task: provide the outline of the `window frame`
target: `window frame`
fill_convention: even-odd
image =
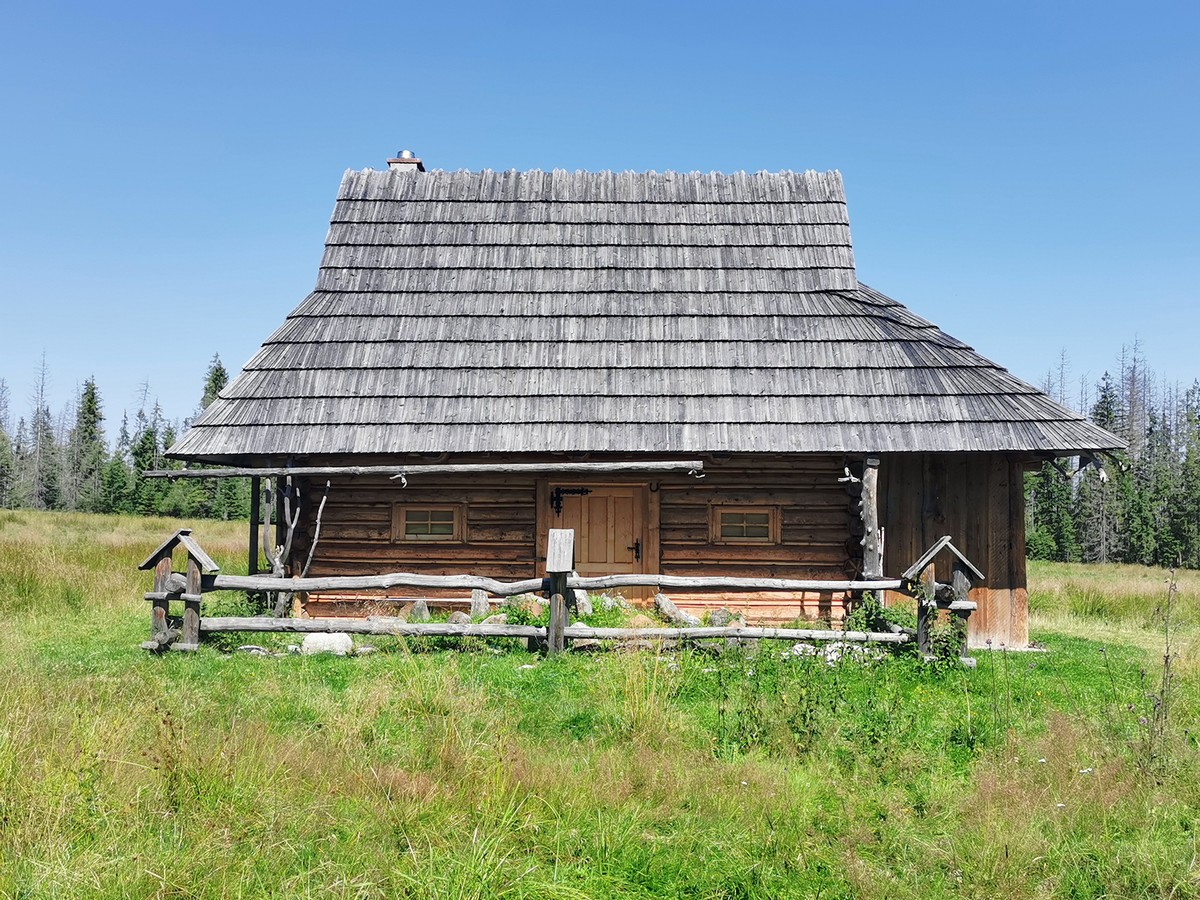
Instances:
[[[465,543],[465,511],[462,504],[448,503],[421,503],[410,502],[393,504],[391,537],[392,543],[420,545],[432,544]],[[407,532],[408,514],[415,511],[424,512],[452,512],[451,533],[446,535],[434,534],[412,535]]]
[[[709,526],[710,541],[715,544],[762,546],[781,545],[781,511],[780,506],[747,504],[721,504],[715,503],[710,505]],[[723,516],[730,513],[743,513],[766,514],[768,518],[767,524],[768,534],[764,537],[731,537],[723,536]]]

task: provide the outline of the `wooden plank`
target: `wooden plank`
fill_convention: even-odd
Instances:
[[[203,573],[208,574],[219,571],[219,567],[189,534],[179,534],[180,542],[187,552],[190,558],[195,558]]]
[[[156,567],[164,553],[169,556],[171,551],[178,543],[182,536],[187,535],[191,533],[191,529],[179,529],[153,551],[138,567],[139,570],[149,570]]]
[[[546,571],[548,574],[569,573],[575,569],[575,535],[572,529],[549,529],[548,537]]]
[[[650,571],[661,571],[662,525],[662,506],[661,487],[656,485],[648,485],[646,493],[646,520],[645,524],[646,540],[641,562],[643,570]]]

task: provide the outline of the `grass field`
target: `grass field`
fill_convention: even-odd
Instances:
[[[1033,634],[1046,653],[985,653],[974,671],[920,664],[908,656],[828,662],[767,643],[757,652],[617,652],[546,659],[481,640],[460,647],[372,640],[383,652],[359,658],[255,657],[206,645],[198,654],[150,657],[136,647],[149,630],[139,563],[178,522],[0,510],[0,897],[1048,897],[1199,896],[1197,718],[1200,708],[1200,576],[1187,572],[1173,613],[1177,658],[1165,718],[1160,705],[1166,573],[1129,567],[1033,565],[1031,571]],[[200,522],[194,533],[227,572],[245,571],[242,525]]]

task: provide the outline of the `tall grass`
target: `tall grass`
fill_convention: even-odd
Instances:
[[[1170,767],[1150,777],[1137,765],[1138,718],[1146,703],[1140,673],[1156,660],[1137,640],[1104,644],[1037,627],[1048,654],[983,654],[977,670],[934,670],[906,657],[834,661],[766,645],[756,653],[637,651],[541,659],[515,646],[417,652],[396,648],[363,658],[256,657],[205,647],[197,654],[148,657],[135,647],[147,630],[146,575],[132,570],[175,526],[173,522],[22,513],[0,515],[0,610],[7,633],[0,652],[0,897],[252,896],[391,897],[686,897],[1195,896],[1198,782],[1191,742],[1176,748]],[[233,571],[244,539],[239,525],[204,523],[195,530],[205,548]],[[1194,728],[1196,672],[1180,668],[1175,728]],[[1140,635],[1140,626],[1122,619],[1114,625]]]

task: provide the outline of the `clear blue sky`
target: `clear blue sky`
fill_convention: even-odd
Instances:
[[[617,3],[9,3],[0,25],[0,232],[0,369],[22,414],[44,348],[57,409],[89,374],[97,378],[111,427],[147,380],[171,418],[189,414],[197,403],[204,368],[215,351],[234,372],[312,287],[336,188],[344,168],[377,167],[400,147],[415,149],[430,167],[703,170],[840,169],[845,176],[860,277],[1035,384],[1065,347],[1075,375],[1098,376],[1136,335],[1159,373],[1185,383],[1200,375],[1195,349],[1200,340],[1200,3],[1024,3]]]

